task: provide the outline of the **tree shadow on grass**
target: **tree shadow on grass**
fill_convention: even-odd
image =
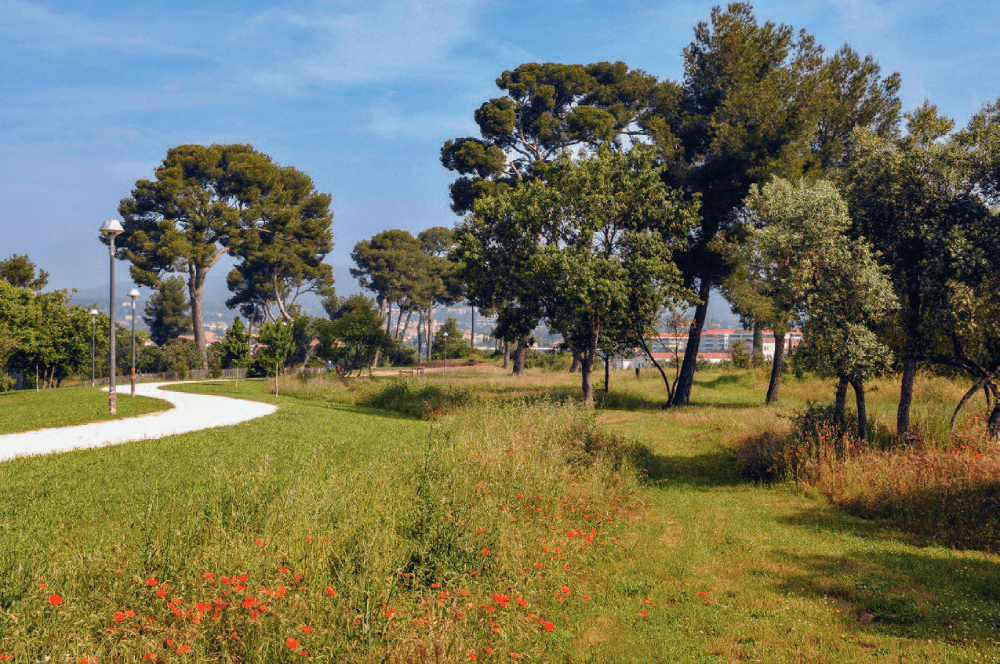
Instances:
[[[779,592],[804,595],[844,603],[844,623],[859,625],[862,632],[900,637],[956,641],[967,640],[999,648],[997,630],[1000,625],[1000,564],[994,559],[966,555],[939,547],[917,548],[899,546],[899,536],[887,524],[860,520],[829,509],[816,509],[783,520],[797,527],[815,529],[834,540],[857,539],[860,545],[841,554],[804,554],[777,547],[770,553],[770,561],[782,567]]]
[[[640,465],[644,475],[644,481],[649,487],[662,488],[680,486],[709,489],[721,487],[728,487],[745,484],[738,474],[732,455],[723,451],[715,451],[696,455],[661,455],[649,454]]]

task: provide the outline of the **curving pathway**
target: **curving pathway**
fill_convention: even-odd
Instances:
[[[136,385],[136,394],[162,399],[174,405],[170,410],[120,420],[0,435],[0,462],[18,457],[113,445],[136,440],[151,439],[198,430],[235,424],[274,413],[278,408],[271,404],[210,395],[192,394],[162,390],[161,386],[171,383],[151,383]],[[130,398],[128,392],[119,392],[119,400]]]

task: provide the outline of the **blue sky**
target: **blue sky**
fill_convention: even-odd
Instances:
[[[584,63],[619,60],[663,79],[681,79],[683,47],[691,41],[695,23],[709,18],[713,2],[683,0],[616,2],[581,0],[455,0],[396,2],[226,0],[205,2],[157,0],[135,3],[106,0],[0,0],[0,47],[4,101],[0,109],[0,257],[24,252],[50,273],[51,288],[92,287],[107,282],[107,250],[97,240],[97,230],[140,178],[149,178],[170,147],[186,143],[248,143],[280,162],[310,174],[319,190],[333,195],[335,249],[328,262],[347,265],[353,244],[387,228],[422,229],[456,222],[448,206],[447,186],[454,176],[439,165],[439,150],[445,139],[476,134],[472,111],[498,92],[493,81],[502,71],[526,62]],[[823,0],[754,2],[756,17],[807,29],[830,53],[846,43],[880,61],[884,72],[901,72],[904,109],[910,109],[929,99],[961,126],[986,103],[999,97],[1000,3],[977,1],[954,4],[916,0]],[[223,277],[228,267],[219,265],[213,273]]]

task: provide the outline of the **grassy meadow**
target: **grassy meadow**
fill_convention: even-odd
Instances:
[[[162,400],[143,396],[130,396],[127,385],[123,393],[119,387],[116,416],[109,415],[108,392],[88,386],[41,390],[37,393],[33,391],[13,391],[0,394],[0,435],[53,427],[69,426],[131,417],[172,408],[171,404]]]
[[[921,443],[902,450],[887,443],[897,391],[891,380],[875,384],[869,398],[874,443],[865,447],[831,428],[803,434],[801,414],[833,395],[830,382],[786,378],[779,407],[763,407],[764,373],[699,373],[691,407],[666,411],[658,375],[618,373],[592,413],[580,408],[578,376],[534,372],[522,378],[472,368],[432,373],[411,384],[391,378],[347,381],[284,379],[279,398],[266,380],[182,385],[176,388],[272,401],[281,407],[275,415],[240,425],[125,445],[0,463],[0,661],[141,662],[415,662],[502,661],[571,662],[895,662],[999,662],[1000,582],[997,511],[984,501],[995,489],[997,450],[982,444],[981,417],[971,408],[955,436],[947,431],[948,417],[965,388],[942,378],[920,377],[914,415]]]

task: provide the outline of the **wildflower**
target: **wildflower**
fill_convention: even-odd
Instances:
[[[212,579],[214,578],[214,574],[210,572],[207,572],[203,574],[203,577],[206,579]]]
[[[292,637],[288,637],[285,642],[287,647],[295,651],[298,647],[300,642],[296,639]]]
[[[467,653],[468,658],[472,660],[474,660],[478,659],[476,655],[472,653]]]
[[[484,548],[483,550],[482,548],[481,554],[485,556],[489,554],[490,552],[489,550]]]
[[[707,596],[707,592],[699,592],[699,596],[702,597],[703,597]]]
[[[256,544],[258,547],[262,547],[266,544],[262,538],[257,538],[256,540]]]
[[[328,596],[333,597],[337,596],[337,592],[332,588],[327,586],[326,591],[326,592]]]
[[[159,583],[157,580],[153,579],[149,579],[146,581],[146,585],[150,587],[155,587]]]
[[[60,605],[63,601],[63,599],[60,595],[56,594],[52,594],[48,597],[50,604],[56,606]]]
[[[113,620],[117,622],[121,622],[125,620],[125,615],[124,613],[120,611],[116,611],[113,615]]]
[[[585,600],[591,600],[591,597],[587,595],[584,595],[583,598]]]
[[[40,588],[38,589],[45,589],[47,588],[47,584],[45,583],[40,583],[38,587]]]
[[[547,621],[541,626],[547,631],[553,631],[554,629],[554,625],[551,621]]]
[[[301,627],[303,633],[310,633],[312,632],[314,628],[312,626],[304,625]]]
[[[516,602],[517,601],[521,606],[527,606],[527,601],[522,598],[517,598]]]
[[[639,615],[644,617],[649,615],[647,611],[643,610],[639,613],[641,614]]]

